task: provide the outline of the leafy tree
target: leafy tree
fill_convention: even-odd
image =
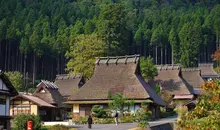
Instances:
[[[141,56],[140,63],[141,72],[142,76],[146,79],[144,80],[150,80],[154,79],[154,77],[158,74],[156,66],[154,65],[152,61],[153,61],[153,60],[150,56],[146,58],[142,57]]]
[[[104,6],[101,10],[97,24],[97,31],[98,35],[102,37],[106,42],[106,49],[107,55],[125,54],[125,50],[127,50],[123,48],[127,48],[127,43],[126,45],[128,35],[126,25],[126,17],[125,12],[122,5],[117,3],[118,4],[109,4]]]
[[[127,111],[124,109],[125,106],[134,105],[133,102],[134,104],[133,100],[130,100],[130,101],[125,97],[121,94],[120,93],[116,93],[115,95],[110,98],[110,99],[113,101],[108,104],[111,109],[117,111],[121,111],[119,112],[123,114],[125,112],[123,111]]]
[[[198,62],[199,52],[200,44],[201,46],[202,42],[200,38],[201,36],[201,25],[199,25],[199,20],[197,20],[194,25],[192,22],[190,22],[186,23],[182,28],[179,34],[180,40],[180,46],[181,56],[180,60],[182,65],[185,67],[195,67]]]
[[[6,38],[6,31],[7,25],[6,27],[7,23],[5,18],[1,21],[0,22],[0,41]]]
[[[18,91],[23,91],[24,90],[23,75],[19,72],[15,71],[13,72],[5,72],[5,74],[9,79],[12,84],[16,89]]]
[[[92,35],[80,35],[73,39],[73,42],[70,43],[70,51],[67,52],[66,55],[70,60],[69,61],[67,64],[67,68],[66,68],[69,72],[70,73],[81,73],[88,79],[92,76],[94,69],[95,58],[98,57],[103,56],[104,52],[104,47],[105,43],[95,34],[90,34]]]
[[[184,130],[189,129],[198,130],[205,129],[209,129],[216,130],[220,129],[220,121],[219,123],[220,115],[220,85],[220,81],[218,80],[211,80],[213,81],[208,81],[203,85],[200,87],[203,89],[203,93],[202,94],[199,98],[197,102],[196,107],[193,111],[189,111],[182,115],[180,119],[179,118],[177,122],[178,126],[178,129]]]

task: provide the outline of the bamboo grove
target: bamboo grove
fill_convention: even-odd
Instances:
[[[94,33],[101,37],[106,43],[105,55],[110,55],[114,56],[118,55],[139,54],[146,57],[151,56],[155,64],[164,64],[179,63],[186,67],[196,67],[201,62],[211,62],[211,55],[220,45],[220,0],[6,0],[0,0],[0,69],[7,71],[20,71],[25,75],[34,79],[53,79],[56,74],[67,73],[65,70],[68,59],[65,55],[69,48],[69,44],[73,38],[81,34],[89,35]]]

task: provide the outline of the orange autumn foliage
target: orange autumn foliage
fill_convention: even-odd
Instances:
[[[215,53],[211,55],[212,60],[215,61],[220,60],[220,48],[216,48],[218,49],[214,52]]]

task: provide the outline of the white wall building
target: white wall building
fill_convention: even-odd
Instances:
[[[0,130],[1,128],[5,129],[10,130],[10,118],[11,120],[10,113],[10,97],[15,96],[18,94],[16,90],[11,83],[4,73],[0,70]]]

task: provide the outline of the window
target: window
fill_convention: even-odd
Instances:
[[[20,113],[30,114],[31,113],[30,109],[30,105],[16,105],[18,106],[14,106],[13,109],[13,115],[22,114]]]
[[[0,95],[0,105],[5,105],[6,103],[6,96],[2,95],[1,97]]]
[[[40,93],[45,93],[45,91],[46,90],[42,89],[41,88]]]

